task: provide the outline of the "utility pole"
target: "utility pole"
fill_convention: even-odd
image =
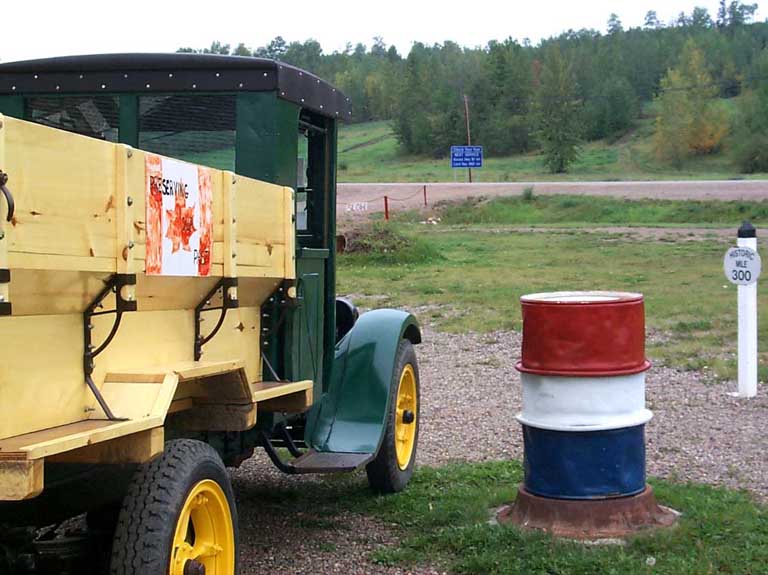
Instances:
[[[469,112],[468,97],[465,93],[463,96],[464,103],[465,121],[467,137],[467,146],[471,146],[471,138],[469,116]],[[469,183],[472,183],[472,169],[468,167],[469,177]]]

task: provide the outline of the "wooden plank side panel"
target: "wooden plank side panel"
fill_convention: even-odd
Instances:
[[[10,118],[5,118],[5,168],[13,182],[12,188],[16,204],[16,213],[9,235],[9,252],[114,258],[116,249],[115,206],[115,146],[95,139]]]
[[[296,263],[295,246],[296,236],[295,213],[295,194],[293,189],[286,187],[283,188],[284,216],[285,221],[290,223],[285,228],[284,253],[283,255],[284,259],[285,279],[296,279]]]
[[[237,239],[237,260],[239,266],[246,267],[262,268],[262,270],[239,270],[238,275],[247,275],[253,277],[273,277],[282,278],[286,277],[285,257],[286,249],[286,230],[292,230],[291,214],[286,213],[284,188],[279,186],[245,178],[239,178],[236,202],[236,214],[238,226]]]
[[[0,420],[0,439],[29,432],[71,423],[86,418],[85,410],[91,400],[89,391],[84,381],[82,362],[83,353],[82,316],[78,314],[73,315],[15,316],[0,318],[0,405],[2,409]]]

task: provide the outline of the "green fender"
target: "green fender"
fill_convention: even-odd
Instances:
[[[305,439],[309,446],[318,451],[376,454],[384,433],[397,350],[401,340],[405,338],[416,344],[421,342],[421,333],[416,319],[409,313],[391,309],[380,309],[363,314],[348,333],[336,344],[334,361],[327,391],[308,415]]]

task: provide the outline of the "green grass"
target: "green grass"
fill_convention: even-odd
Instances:
[[[382,565],[410,566],[424,564],[462,574],[602,575],[617,574],[697,575],[710,573],[761,574],[768,563],[768,509],[754,502],[747,493],[694,484],[679,484],[651,479],[660,502],[684,513],[675,528],[631,537],[625,546],[587,546],[520,529],[514,526],[488,524],[496,507],[513,500],[523,472],[518,462],[491,462],[479,464],[456,464],[438,468],[419,467],[407,490],[395,496],[373,496],[359,476],[346,476],[315,483],[310,487],[271,488],[262,490],[250,483],[243,486],[249,496],[257,497],[265,513],[274,513],[291,521],[293,516],[310,530],[321,532],[334,526],[333,517],[342,511],[370,515],[396,532],[397,543],[374,552],[371,558]]]
[[[678,169],[659,163],[651,152],[654,123],[649,105],[644,117],[638,120],[634,129],[615,142],[601,141],[585,144],[578,159],[566,175],[552,175],[545,170],[540,153],[535,153],[499,158],[485,158],[484,168],[473,171],[474,180],[484,182],[528,181],[593,180],[606,181],[623,180],[690,179],[729,179],[746,177],[737,170],[730,147],[726,144],[721,153],[691,158]],[[338,177],[340,182],[436,182],[466,181],[466,170],[451,170],[448,158],[436,159],[403,155],[395,136],[387,121],[342,126],[339,137],[339,170]],[[765,174],[752,174],[748,178],[765,177]],[[724,106],[732,109],[732,102],[725,102]]]
[[[458,227],[390,223],[402,234],[416,236],[442,259],[414,261],[411,256],[401,261],[392,253],[386,264],[367,254],[343,255],[338,260],[338,294],[357,294],[359,304],[375,307],[400,306],[410,308],[432,304],[426,318],[444,330],[458,332],[521,329],[519,297],[526,293],[545,291],[605,289],[641,292],[645,295],[647,326],[670,336],[662,343],[649,343],[649,356],[654,360],[684,369],[709,369],[726,379],[735,377],[736,327],[736,287],[726,281],[722,269],[722,257],[730,242],[716,239],[701,239],[696,241],[639,239],[618,233],[597,232],[587,233],[577,228],[560,230],[555,233],[528,233],[506,229],[464,230]],[[763,281],[759,286],[759,311],[764,316],[768,311],[768,285]],[[768,323],[760,322],[761,358],[767,358]],[[761,367],[761,379],[768,377],[768,369]]]
[[[761,202],[725,201],[693,201],[643,200],[629,201],[617,198],[599,198],[584,196],[536,196],[534,187],[533,197],[527,199],[525,195],[500,198],[489,201],[468,200],[446,205],[438,211],[443,224],[553,225],[581,224],[640,225],[691,225],[714,224],[737,226],[742,220],[747,219],[758,225],[763,222],[768,223],[768,200]],[[423,219],[423,215],[414,213],[402,216],[405,221]]]

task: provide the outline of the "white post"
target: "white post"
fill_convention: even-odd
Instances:
[[[757,331],[757,282],[750,285],[738,285],[738,397],[749,398],[755,397],[757,393],[758,372],[757,367],[758,340]],[[750,248],[757,251],[756,229],[746,220],[738,230],[737,246]]]

